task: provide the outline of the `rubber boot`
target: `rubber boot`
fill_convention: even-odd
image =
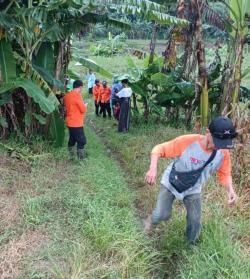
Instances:
[[[85,155],[85,150],[83,149],[77,149],[77,156],[79,160],[83,160],[84,159],[86,154]]]
[[[74,160],[75,156],[75,148],[73,145],[72,147],[68,147],[69,158],[70,160]]]

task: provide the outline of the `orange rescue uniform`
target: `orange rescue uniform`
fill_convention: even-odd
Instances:
[[[87,106],[84,104],[83,99],[80,93],[73,89],[73,90],[68,93],[64,96],[64,104],[66,108],[66,123],[67,127],[73,128],[76,127],[83,127],[84,123],[84,114],[85,114],[87,110]]]
[[[111,88],[107,86],[108,87],[103,87],[101,94],[101,98],[100,99],[101,103],[108,103],[110,101],[111,93]]]
[[[93,97],[95,101],[95,102],[99,103],[101,100],[101,96],[103,88],[103,86],[99,84],[100,85],[95,85],[93,88]]]

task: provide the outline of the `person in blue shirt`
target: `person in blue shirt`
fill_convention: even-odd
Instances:
[[[121,83],[121,82],[116,79],[114,79],[111,91],[111,98],[110,105],[114,116],[114,109],[118,101],[118,97],[117,99],[116,95],[123,87]]]
[[[86,77],[87,77],[88,85],[88,91],[89,95],[92,95],[93,93],[93,86],[94,88],[96,78],[93,72],[91,71],[93,70],[89,70],[89,72]]]

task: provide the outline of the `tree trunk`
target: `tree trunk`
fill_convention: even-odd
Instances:
[[[149,61],[149,65],[153,63],[155,52],[156,42],[157,36],[158,26],[157,28],[157,23],[154,22],[153,25],[152,31],[152,35],[150,45],[150,52]]]
[[[245,41],[243,36],[242,35],[238,33],[236,37],[235,43],[236,42],[235,50],[236,56],[235,54],[235,59],[233,59],[227,64],[228,68],[225,74],[225,84],[223,92],[223,97],[221,105],[221,111],[223,115],[227,115],[235,104],[238,103],[239,94],[240,90],[241,76],[241,70],[243,58],[243,50]]]
[[[208,81],[206,69],[205,52],[205,48],[204,43],[202,37],[202,26],[201,13],[200,4],[199,0],[194,0],[194,4],[195,2],[194,9],[196,8],[195,16],[196,16],[195,26],[196,48],[197,55],[198,69],[198,75],[197,84],[198,96],[200,96],[200,104],[201,122],[203,127],[206,127],[208,124],[208,109],[209,105],[208,94]]]
[[[180,36],[183,36],[183,33],[181,29],[178,30],[178,28],[172,28],[170,32],[170,38],[166,48],[164,52],[163,51],[164,59],[164,63],[162,68],[162,72],[164,73],[168,73],[171,69],[175,69],[176,65],[177,56],[176,51],[176,44],[175,33],[179,33]],[[179,0],[178,2],[177,9],[177,13],[176,13],[178,18],[185,18],[184,14],[185,12],[185,0]]]

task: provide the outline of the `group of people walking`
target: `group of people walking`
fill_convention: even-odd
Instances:
[[[233,139],[238,135],[231,120],[226,117],[221,116],[212,120],[206,132],[206,135],[184,135],[170,141],[157,145],[152,149],[151,156],[150,166],[145,178],[146,182],[151,185],[155,184],[157,176],[157,167],[159,158],[174,158],[173,162],[167,167],[162,177],[160,190],[155,208],[152,212],[144,221],[144,228],[146,233],[150,233],[151,231],[159,222],[168,220],[171,216],[172,206],[175,199],[183,200],[184,205],[187,213],[186,218],[187,223],[185,235],[189,243],[194,244],[199,238],[201,227],[201,192],[204,185],[212,174],[217,172],[220,184],[225,187],[228,199],[228,205],[232,206],[237,202],[237,197],[232,182],[230,152],[227,150],[233,147]],[[130,99],[132,91],[128,84],[128,79],[123,79],[121,85],[117,80],[110,89],[104,80],[101,85],[99,80],[95,80],[95,85],[89,89],[89,93],[94,95],[96,116],[102,113],[103,117],[106,117],[106,111],[111,118],[111,109],[120,106],[119,122],[118,129],[119,132],[128,132],[129,120]],[[74,148],[77,143],[77,155],[80,160],[86,156],[84,147],[86,143],[86,139],[83,128],[84,122],[84,116],[87,110],[87,104],[83,101],[81,93],[83,88],[83,82],[80,80],[75,80],[73,84],[73,89],[64,96],[64,104],[66,108],[66,124],[69,130],[69,137],[68,146],[70,158],[74,157]]]

